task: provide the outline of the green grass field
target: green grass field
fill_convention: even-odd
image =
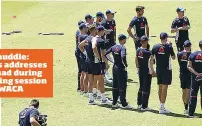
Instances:
[[[54,98],[45,99],[47,98],[40,99],[41,104],[40,109],[41,113],[48,114],[48,126],[116,126],[185,126],[201,126],[202,120],[200,119],[189,119],[184,117],[183,114],[184,107],[181,98],[181,93],[177,60],[172,62],[173,70],[173,84],[169,87],[166,107],[176,114],[166,115],[168,116],[155,113],[158,111],[140,113],[136,111],[118,110],[111,110],[110,108],[97,106],[88,106],[88,100],[80,95],[76,92],[77,80],[77,67],[76,60],[74,56],[75,46],[75,32],[77,29],[77,22],[82,19],[88,13],[95,15],[96,11],[101,11],[105,12],[108,9],[112,9],[118,12],[115,16],[117,24],[117,30],[118,34],[123,33],[127,33],[126,31],[130,21],[135,14],[135,6],[140,5],[146,6],[145,15],[147,17],[150,27],[150,34],[159,36],[160,32],[164,31],[170,33],[170,27],[173,20],[176,16],[175,10],[178,6],[182,6],[187,9],[186,14],[191,22],[190,38],[193,45],[193,50],[198,49],[198,42],[202,37],[202,20],[201,22],[202,16],[202,2],[72,2],[8,2],[2,1],[2,32],[17,30],[22,30],[22,34],[18,34],[10,36],[2,36],[2,48],[54,48]],[[31,98],[24,99],[8,98],[2,98],[2,126],[16,126],[18,119],[18,112],[25,107],[27,107]],[[129,66],[128,70],[129,74],[129,78],[135,81],[132,83],[128,83],[127,98],[130,103],[131,104],[136,107],[136,100],[138,88],[139,86],[137,72],[135,68],[135,49],[132,39],[129,39],[126,44],[127,52],[128,53],[127,57]],[[159,102],[158,100],[156,78],[153,79],[149,106],[155,110],[159,110]],[[64,32],[65,36],[38,36],[38,32]],[[158,37],[150,40],[151,46],[160,41]],[[196,113],[202,113],[198,99],[198,103]],[[111,98],[111,92],[107,90],[106,95]],[[17,18],[13,19],[12,15],[16,15]],[[170,40],[174,43],[173,39]]]

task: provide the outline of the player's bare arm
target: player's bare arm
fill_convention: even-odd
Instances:
[[[30,118],[30,123],[34,126],[40,126],[40,124],[36,121],[37,120],[33,117]]]
[[[104,61],[106,65],[106,69],[110,68],[109,67],[107,58],[105,56],[106,50],[104,49],[105,50],[101,50],[101,57],[103,61]]]
[[[152,76],[155,76],[156,74],[154,70],[154,66],[153,68],[154,64],[154,57],[155,56],[151,55],[149,61],[149,65],[151,70]]]
[[[133,35],[132,31],[132,27],[129,26],[127,30],[128,33],[131,38],[135,39],[135,37]]]
[[[144,26],[146,27],[146,34],[148,38],[149,36],[149,26],[148,25]]]
[[[87,40],[85,40],[81,42],[78,47],[79,47],[80,51],[83,52],[84,52],[84,46],[88,45],[87,44]]]

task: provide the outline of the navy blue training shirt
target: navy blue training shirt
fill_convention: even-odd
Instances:
[[[101,58],[101,51],[106,49],[105,45],[105,41],[100,37],[97,37],[97,49],[100,56]],[[105,62],[103,60],[100,62]]]
[[[122,45],[115,45],[113,46],[109,49],[107,50],[105,56],[109,54],[110,53],[112,53],[114,60],[114,68],[122,69],[126,69],[124,68],[128,67],[126,57],[126,48]]]
[[[137,58],[138,60],[138,64],[139,72],[144,73],[150,73],[149,65],[149,61],[150,57],[152,54],[150,50],[146,49],[141,47],[141,48],[138,49],[136,53]]]
[[[85,48],[87,55],[87,62],[94,62],[94,55],[92,47],[92,40],[93,36],[89,35],[91,36],[89,36],[86,38],[87,44],[85,47]]]
[[[104,19],[101,23],[101,24],[104,28],[108,30],[113,30],[110,32],[111,33],[106,35],[106,39],[109,39],[109,43],[114,43],[116,40],[116,23],[114,19],[111,21],[106,20],[108,19]]]
[[[192,65],[195,71],[199,73],[202,73],[202,51],[197,51],[193,53],[192,53],[189,58],[188,60],[192,62]]]
[[[76,41],[76,47],[78,47],[78,38],[80,34],[80,30],[77,30],[75,35]]]
[[[80,34],[78,37],[78,44],[76,49],[76,53],[82,57],[84,57],[83,52],[82,54],[78,46],[80,43],[81,42],[85,40],[88,36],[87,34]]]
[[[188,18],[185,16],[181,19],[179,18],[178,17],[174,19],[172,23],[171,28],[177,28],[190,25]],[[189,35],[188,30],[181,30],[180,30],[178,35],[177,33],[177,40],[189,40]]]
[[[30,119],[32,117],[34,117],[37,121],[37,119],[39,115],[39,111],[37,109],[33,108],[25,108],[24,110],[19,113],[19,125],[22,126],[31,126]]]
[[[147,19],[145,17],[141,17],[139,18],[135,16],[130,23],[129,26],[135,30],[135,32],[139,38],[143,36],[144,34],[145,36],[145,26],[148,25]]]
[[[178,52],[177,57],[178,57],[178,61],[180,68],[180,73],[190,74],[190,71],[187,69],[188,59],[191,53],[192,52],[180,51],[182,52]]]
[[[163,69],[167,69],[171,70],[171,65],[170,56],[174,56],[175,55],[172,45],[168,44],[157,44],[153,46],[152,51],[152,55],[154,55],[156,60],[156,67],[159,68]]]

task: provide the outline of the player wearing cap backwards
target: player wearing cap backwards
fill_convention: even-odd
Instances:
[[[153,67],[150,62],[154,62],[150,60],[152,55],[151,51],[148,48],[147,50],[148,41],[149,41],[148,37],[144,35],[140,38],[141,44],[142,45],[138,50],[137,48],[136,59],[136,66],[138,69],[139,81],[140,85],[138,93],[137,101],[138,107],[138,109],[141,109],[143,111],[152,110],[148,107],[148,103],[150,94],[151,85],[152,75],[156,75],[155,74]]]
[[[188,62],[188,68],[191,73],[192,73],[191,80],[191,94],[189,108],[189,117],[194,117],[194,114],[197,102],[197,95],[200,88],[201,100],[202,98],[202,39],[199,43],[199,45],[200,51],[193,52],[189,57]],[[202,107],[202,103],[201,101],[201,105]]]
[[[78,84],[77,91],[80,92],[80,81],[81,69],[80,58],[80,54],[78,48],[78,43],[79,45],[78,41],[78,37],[80,34],[80,30],[77,30],[76,33],[75,37],[76,39],[76,47],[75,54],[77,62],[78,68]],[[83,23],[85,23],[83,21],[79,21],[78,24],[78,26]]]
[[[140,46],[141,48],[141,44],[140,39],[143,35],[147,35],[145,36],[149,37],[149,28],[148,24],[147,19],[143,16],[145,7],[143,6],[137,6],[136,9],[137,16],[134,17],[130,23],[128,28],[127,31],[131,38],[132,37],[134,40],[136,51]],[[132,32],[132,31],[132,27],[134,30],[134,36]],[[149,44],[148,47],[149,49]]]
[[[104,27],[100,25],[100,26],[97,27],[97,36],[92,38],[92,47],[94,55],[94,62],[93,71],[94,79],[97,80],[100,92],[101,92],[101,96],[102,104],[108,104],[111,102],[105,97],[104,86],[104,79],[105,69],[109,67],[108,64],[107,60],[104,55],[105,53],[105,41],[101,38],[104,34]]]
[[[96,26],[94,23],[93,25],[89,25],[89,30],[91,34],[83,41],[79,44],[79,48],[81,51],[82,52],[88,54],[86,55],[87,57],[87,65],[88,79],[89,83],[88,87],[89,99],[89,104],[95,104],[93,94],[93,83],[94,81],[93,72],[94,58],[95,60],[94,54],[92,48],[92,38],[96,36],[97,35]]]
[[[80,82],[81,94],[87,95],[88,87],[87,89],[88,82],[87,73],[86,62],[85,64],[86,57],[80,50],[77,46],[77,51],[80,57],[80,60],[79,60],[81,67],[81,71]],[[80,33],[80,35],[78,37],[78,44],[87,38],[88,34],[87,36],[87,28],[85,23],[83,23],[79,25]]]
[[[191,74],[189,70],[187,69],[188,59],[189,55],[190,57],[191,51],[191,42],[188,40],[187,39],[184,43],[184,50],[180,52],[178,52],[177,57],[178,57],[178,61],[180,68],[180,76],[181,86],[183,94],[182,93],[182,98],[185,108],[184,113],[187,114],[188,114],[188,110],[189,98],[190,92],[191,78]]]
[[[177,50],[179,51],[183,51],[184,49],[183,45],[186,40],[189,40],[189,34],[188,30],[190,29],[190,23],[187,17],[183,15],[185,14],[184,13],[185,9],[181,7],[178,7],[176,10],[176,11],[178,15],[179,16],[175,18],[172,23],[171,28],[171,33],[175,33],[176,31],[176,40]]]
[[[160,103],[160,108],[159,113],[170,113],[170,111],[165,109],[165,101],[166,101],[168,85],[171,85],[172,79],[172,74],[171,61],[170,57],[172,57],[173,61],[175,58],[175,54],[173,50],[172,44],[168,44],[167,37],[168,39],[168,34],[164,32],[163,31],[160,35],[161,43],[154,45],[152,49],[152,55],[153,55],[151,58],[152,61],[154,57],[153,56],[155,56],[156,62],[156,67],[157,79],[157,83],[159,86],[159,93],[158,91]],[[153,64],[153,62],[151,62],[151,67]]]
[[[113,69],[113,91],[112,89],[113,100],[112,107],[118,107],[117,101],[119,96],[120,96],[120,100],[123,108],[132,108],[126,101],[126,97],[127,79],[127,68],[128,66],[126,58],[126,49],[124,45],[126,42],[127,37],[125,35],[121,34],[120,34],[118,38],[119,42],[120,43],[113,46],[109,49],[107,51],[105,55],[105,56],[109,54],[112,53],[114,60],[115,61],[110,61],[114,64]],[[109,59],[108,59],[109,61],[111,60]]]
[[[106,30],[111,31],[107,34],[105,34],[106,44],[106,49],[108,49],[114,45],[116,44],[116,23],[114,19],[114,15],[116,12],[112,10],[107,10],[106,13],[106,19],[104,19],[101,23],[101,24]],[[106,83],[112,83],[111,79],[112,79],[108,71],[109,70],[106,70],[105,79]],[[109,58],[110,58],[108,54],[107,56]],[[111,60],[113,60],[112,58]]]

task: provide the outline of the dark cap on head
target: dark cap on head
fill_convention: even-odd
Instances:
[[[147,36],[143,35],[140,39],[140,41],[148,41],[149,40]]]
[[[123,40],[128,38],[126,35],[122,34],[121,33],[118,37],[118,40]]]
[[[162,32],[160,35],[160,39],[162,40],[167,38],[168,36],[169,35],[165,32]]]
[[[101,12],[97,12],[96,15],[96,17],[103,17],[105,15]]]
[[[85,23],[83,23],[79,25],[79,29],[82,30],[82,29],[87,27]]]
[[[98,25],[96,29],[99,31],[105,30],[103,29],[105,28],[101,25],[99,25],[99,27]]]
[[[92,15],[88,14],[85,16],[85,20],[94,18]]]
[[[107,9],[106,14],[115,14],[117,12],[112,10],[108,10]]]
[[[83,23],[85,23],[85,22],[81,20],[78,22],[78,26]]]
[[[199,41],[199,46],[202,47],[202,40]]]
[[[176,10],[176,12],[183,12],[187,10],[182,7],[178,7]]]
[[[191,46],[191,42],[188,40],[187,39],[184,43],[184,47],[190,47]]]
[[[142,10],[146,8],[143,6],[136,6],[136,12]]]

